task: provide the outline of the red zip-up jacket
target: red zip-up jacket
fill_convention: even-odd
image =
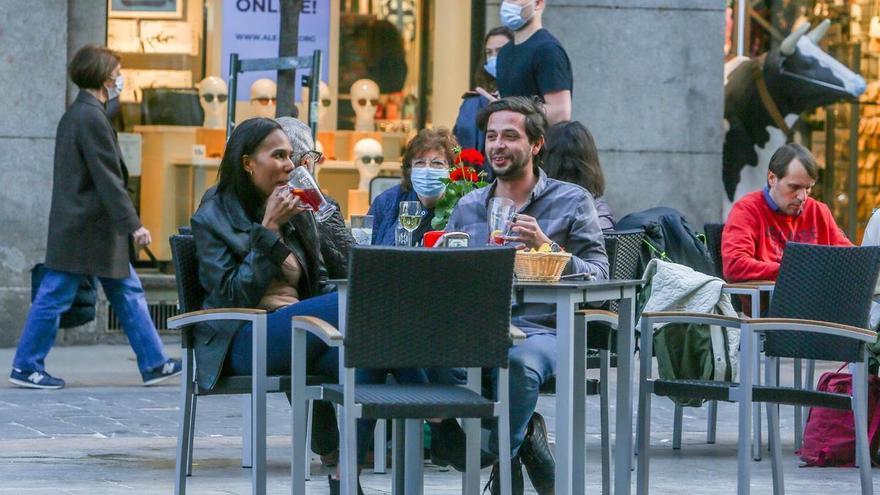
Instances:
[[[722,256],[724,277],[730,283],[758,280],[776,280],[785,244],[790,241],[823,245],[853,246],[837,225],[828,207],[812,198],[808,198],[801,213],[796,216],[786,215],[773,209],[765,197],[765,192],[760,190],[748,194],[735,203],[728,217],[722,236]]]

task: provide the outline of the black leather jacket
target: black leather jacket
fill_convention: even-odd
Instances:
[[[249,219],[234,193],[226,190],[218,193],[213,187],[205,195],[199,208],[192,218],[192,227],[198,257],[200,282],[208,294],[203,305],[204,309],[228,307],[256,307],[272,281],[281,276],[281,263],[291,253],[303,268],[298,289],[300,299],[305,299],[333,290],[326,285],[327,273],[321,251],[332,248],[322,245],[322,238],[313,215],[309,213],[298,214],[282,227],[280,235]],[[194,333],[195,339],[194,346],[200,387],[210,389],[215,385],[220,374],[233,336],[245,323],[229,321],[197,324]]]
[[[347,279],[349,256],[351,249],[356,243],[345,223],[338,203],[332,198],[325,195],[325,199],[335,206],[336,210],[330,218],[318,224],[319,234],[321,242],[321,253],[330,279]]]

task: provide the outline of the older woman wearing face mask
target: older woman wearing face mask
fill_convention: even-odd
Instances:
[[[435,206],[444,193],[446,187],[441,179],[449,177],[449,168],[454,160],[457,141],[447,128],[423,129],[408,145],[403,159],[401,183],[379,195],[373,202],[368,213],[374,217],[373,237],[372,241],[373,245],[395,245],[398,220],[399,204],[404,201],[419,201],[426,212],[422,219],[418,228],[413,231],[412,245],[419,245],[424,233],[430,230]]]

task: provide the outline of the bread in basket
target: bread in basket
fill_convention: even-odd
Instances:
[[[516,252],[514,269],[517,279],[521,281],[542,282],[558,282],[564,269],[571,257],[571,253],[565,252],[533,251],[521,251]]]

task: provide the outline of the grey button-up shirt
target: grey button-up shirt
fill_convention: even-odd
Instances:
[[[608,262],[596,208],[591,194],[580,186],[548,178],[543,170],[539,170],[539,178],[528,199],[517,212],[535,217],[544,234],[573,255],[563,273],[591,273],[595,279],[608,279]],[[489,186],[472,192],[461,198],[451,216],[445,230],[449,232],[467,232],[470,237],[470,247],[487,245],[489,236],[487,220],[488,203],[495,193],[497,181]],[[513,306],[514,323],[528,333],[549,333],[555,326],[555,313],[552,305],[540,304],[526,304]]]

